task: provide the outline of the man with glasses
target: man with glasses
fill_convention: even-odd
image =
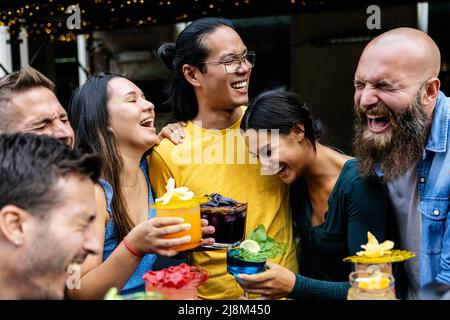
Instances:
[[[248,204],[246,227],[246,235],[261,223],[266,227],[268,235],[288,245],[287,253],[274,261],[294,271],[298,270],[288,194],[288,188],[276,177],[261,174],[260,167],[256,159],[249,156],[244,140],[239,131],[241,120],[248,102],[248,91],[250,76],[255,59],[255,53],[249,51],[228,20],[217,18],[203,18],[192,23],[181,32],[176,42],[162,45],[158,51],[161,60],[172,72],[173,78],[169,99],[175,121],[186,121],[185,136],[182,144],[176,145],[165,139],[153,151],[150,157],[150,178],[157,197],[165,193],[166,182],[171,176],[175,179],[177,186],[187,186],[198,195],[216,193]],[[197,251],[192,254],[194,264],[208,270],[209,278],[198,290],[200,299],[237,299],[243,295],[243,291],[227,271],[225,250],[211,251]]]
[[[222,61],[213,61],[203,62],[203,64],[209,64],[224,65],[226,74],[227,73],[232,74],[239,72],[239,70],[242,66],[242,64],[246,64],[251,69],[254,65],[255,58],[255,54],[253,51],[247,52],[246,48],[243,53],[239,56],[231,55]]]
[[[356,154],[360,159],[360,166],[363,175],[379,174],[385,180],[393,205],[399,233],[399,247],[416,253],[417,257],[405,262],[405,268],[408,279],[408,288],[406,298],[415,299],[420,288],[431,282],[450,283],[450,221],[449,217],[450,189],[450,100],[440,90],[440,81],[438,77],[440,69],[440,52],[434,41],[426,34],[421,31],[409,28],[398,28],[382,34],[371,41],[364,50],[359,61],[354,80],[355,92],[356,130],[354,144]]]

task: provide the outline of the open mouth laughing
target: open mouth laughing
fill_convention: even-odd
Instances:
[[[232,88],[239,91],[239,92],[246,93],[248,88],[248,81],[246,80],[241,80],[239,81],[233,82],[230,84],[231,88]]]
[[[381,116],[367,115],[367,124],[370,131],[374,133],[381,133],[387,130],[390,126],[390,120],[388,116]]]
[[[140,122],[140,125],[144,127],[151,128],[154,126],[154,119],[152,118],[148,118],[143,120]]]
[[[367,123],[367,127],[370,132],[376,134],[381,134],[389,130],[391,126],[396,126],[396,120],[394,115],[390,109],[382,103],[372,107],[368,107],[358,106],[360,116],[362,121]]]
[[[277,164],[279,165],[273,165],[270,167],[262,167],[262,169],[265,174],[279,176],[283,176],[287,167],[285,166],[287,165],[283,165]]]
[[[286,169],[286,165],[279,165],[275,172],[275,175],[282,176],[284,173]]]

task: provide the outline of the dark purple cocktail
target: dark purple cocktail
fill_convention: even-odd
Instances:
[[[247,210],[247,203],[240,203],[233,199],[221,196],[220,194],[214,193],[215,194],[205,195],[211,198],[211,200],[201,206],[201,217],[208,220],[209,224],[215,227],[215,232],[212,236],[216,240],[216,245],[225,244],[230,244],[244,239],[245,235],[245,230]]]

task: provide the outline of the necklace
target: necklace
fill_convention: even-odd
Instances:
[[[135,182],[134,184],[127,184],[129,183],[125,182],[125,187],[129,188],[134,187],[137,185],[138,181],[138,177],[139,169],[136,173]]]

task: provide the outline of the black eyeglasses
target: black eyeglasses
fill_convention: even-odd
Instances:
[[[248,68],[252,68],[254,67],[255,59],[255,52],[251,51],[249,52],[244,52],[239,58],[235,59],[228,59],[224,61],[210,62],[202,62],[205,64],[220,64],[224,65],[226,73],[232,74],[237,72],[239,68],[240,68],[242,63],[246,64]]]

